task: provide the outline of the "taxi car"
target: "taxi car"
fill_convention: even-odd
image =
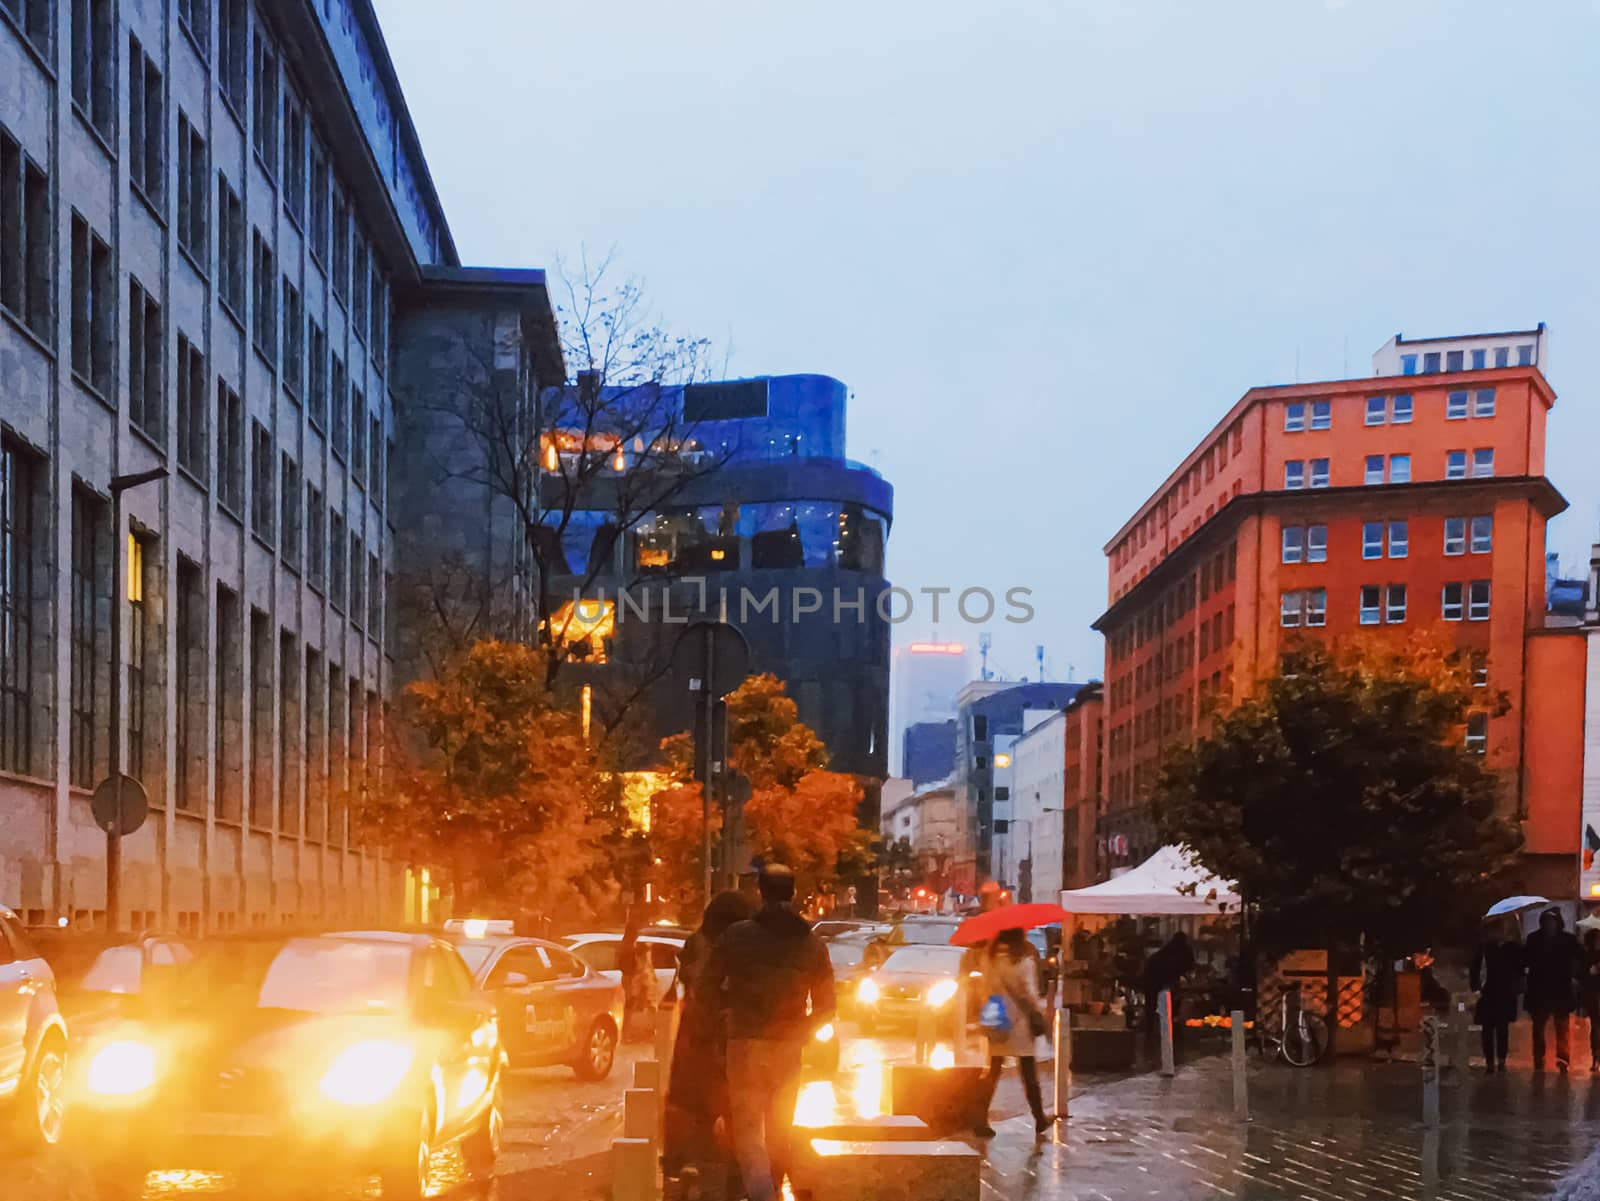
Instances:
[[[67,1059],[67,1029],[58,1006],[52,970],[25,934],[15,912],[0,905],[0,1107],[0,1117],[12,1118],[25,1144],[32,1147],[52,1145],[61,1138],[64,1114],[64,1077]]]
[[[621,981],[619,956],[624,936],[618,932],[568,934],[561,940],[572,953],[604,977],[617,982]],[[663,997],[671,990],[676,980],[679,958],[686,941],[686,936],[657,933],[653,927],[651,932],[639,934],[638,944],[649,956],[656,980],[655,996]]]
[[[70,1137],[104,1197],[138,1196],[149,1170],[160,1168],[222,1168],[251,1181],[291,1166],[308,1179],[339,1170],[378,1172],[388,1201],[415,1201],[424,1195],[433,1151],[458,1140],[469,1170],[482,1177],[492,1173],[502,1128],[501,1080],[505,1059],[493,1010],[452,945],[430,934],[355,931],[323,935],[242,937],[200,946],[164,1010],[104,1031],[76,1057],[71,1077]]]
[[[612,1070],[623,1022],[624,997],[621,986],[588,966],[565,948],[544,940],[489,934],[473,937],[466,930],[447,933],[474,976],[475,983],[495,1007],[501,1039],[512,1066],[569,1065],[582,1080],[604,1081]]]

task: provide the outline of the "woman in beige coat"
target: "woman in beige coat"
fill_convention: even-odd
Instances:
[[[1036,1063],[1036,1041],[1047,1025],[1039,991],[1037,958],[1022,929],[1004,930],[991,948],[985,978],[985,998],[996,997],[1004,1004],[1010,1024],[1007,1032],[987,1031],[991,1064],[986,1079],[985,1116],[1008,1056],[1015,1057],[1038,1134],[1048,1132],[1052,1121],[1044,1114]],[[986,1119],[974,1132],[983,1139],[995,1136]]]

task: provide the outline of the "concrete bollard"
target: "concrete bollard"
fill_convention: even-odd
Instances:
[[[1436,1128],[1440,1121],[1440,1082],[1439,1077],[1440,1025],[1437,1016],[1429,1014],[1422,1019],[1423,1122],[1427,1128]]]
[[[1055,1114],[1058,1121],[1068,1120],[1071,1082],[1071,1012],[1065,1008],[1059,1008],[1054,1011],[1054,1027],[1053,1034],[1055,1059],[1054,1070]]]
[[[1161,990],[1158,996],[1157,1022],[1160,1038],[1161,1065],[1160,1074],[1164,1077],[1175,1077],[1175,1062],[1172,996],[1170,990]]]
[[[915,1064],[926,1065],[929,1061],[936,1038],[935,1029],[935,1011],[924,1004],[919,1010],[916,1025]]]
[[[1455,1033],[1455,1041],[1452,1059],[1459,1075],[1464,1078],[1468,1075],[1471,1066],[1472,1046],[1471,1026],[1472,1016],[1465,1001],[1457,1001],[1455,1014],[1452,1019],[1452,1026]]]
[[[660,1062],[655,1060],[642,1060],[635,1063],[634,1080],[634,1088],[661,1091],[663,1082]]]
[[[643,1139],[654,1145],[656,1141],[659,1121],[657,1094],[654,1090],[634,1088],[625,1090],[623,1134],[625,1139]]]
[[[1245,1020],[1244,1011],[1234,1010],[1231,1014],[1231,1060],[1234,1116],[1241,1121],[1250,1121],[1249,1115]]]
[[[612,1146],[613,1172],[612,1201],[656,1201],[657,1194],[656,1159],[653,1143],[646,1139],[624,1137],[614,1141]]]

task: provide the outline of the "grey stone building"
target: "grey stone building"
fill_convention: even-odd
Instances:
[[[382,719],[394,690],[395,495],[397,366],[429,313],[499,306],[523,315],[499,352],[559,372],[542,275],[462,269],[369,0],[0,0],[0,898],[34,920],[91,919],[105,907],[104,837],[89,817],[89,790],[111,770],[110,623],[122,625],[122,764],[148,791],[150,820],[124,843],[124,923],[212,931],[276,923],[415,917],[423,881],[367,848],[350,820],[350,798],[382,783]],[[110,480],[160,466],[168,476],[125,493],[123,528],[113,529]],[[112,596],[115,557],[126,562],[124,595]]]

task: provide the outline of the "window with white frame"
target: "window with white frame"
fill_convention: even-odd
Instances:
[[[1477,418],[1485,418],[1494,417],[1496,410],[1496,390],[1492,388],[1476,390],[1473,394],[1472,405],[1472,417]]]
[[[1487,353],[1486,349],[1480,348],[1471,351],[1471,361],[1473,370],[1481,370],[1485,368],[1487,364]]]
[[[1405,622],[1407,607],[1407,588],[1405,584],[1389,584],[1386,593],[1385,621],[1389,624],[1400,624]]]
[[[1519,366],[1529,366],[1533,365],[1533,354],[1534,348],[1532,344],[1519,344],[1517,347],[1517,361]]]
[[[1465,350],[1453,350],[1446,352],[1446,372],[1458,372],[1465,369]]]
[[[1446,479],[1464,479],[1467,475],[1467,453],[1463,450],[1453,450],[1447,452],[1446,471]]]
[[[1321,627],[1326,625],[1327,606],[1325,589],[1320,588],[1308,590],[1305,594],[1305,624],[1310,627]]]
[[[1377,521],[1363,523],[1363,559],[1368,560],[1379,559],[1383,557],[1384,545],[1384,523]]]
[[[1465,738],[1465,748],[1470,754],[1485,755],[1487,748],[1488,714],[1481,712],[1475,712],[1468,715]]]
[[[1296,628],[1303,624],[1304,616],[1305,594],[1301,591],[1288,591],[1281,594],[1280,625],[1285,628]]]
[[[1473,478],[1487,478],[1494,476],[1494,448],[1478,448],[1473,451],[1472,474]]]
[[[1327,488],[1329,484],[1329,460],[1324,458],[1310,460],[1310,487],[1315,488]]]
[[[1467,418],[1469,413],[1469,393],[1465,390],[1451,391],[1447,396],[1446,417],[1450,420],[1463,420]]]
[[[1510,347],[1497,347],[1494,352],[1495,358],[1495,368],[1501,368],[1510,366]]]
[[[1305,540],[1305,528],[1298,526],[1283,527],[1282,536],[1281,561],[1285,564],[1298,564],[1304,560]]]
[[[1457,582],[1443,584],[1441,596],[1441,617],[1447,621],[1460,621],[1464,619],[1465,605],[1465,589],[1464,584]]]
[[[1471,685],[1475,688],[1487,688],[1489,676],[1488,656],[1486,652],[1480,651],[1471,652],[1470,663]]]
[[[1364,626],[1381,624],[1381,586],[1374,585],[1362,585],[1360,591],[1360,624]]]
[[[1472,621],[1486,621],[1490,618],[1491,604],[1491,583],[1485,579],[1470,582],[1468,590],[1468,619]]]
[[[1286,490],[1301,489],[1305,487],[1305,462],[1301,460],[1285,461],[1284,486]]]
[[[1391,422],[1395,424],[1410,424],[1413,416],[1413,397],[1409,394],[1399,394],[1392,397]]]
[[[1491,553],[1493,548],[1493,518],[1489,515],[1472,516],[1470,528],[1470,549],[1473,554],[1484,554]]]
[[[1302,402],[1291,402],[1286,405],[1285,409],[1284,428],[1286,432],[1299,432],[1306,429],[1306,405]]]
[[[1383,455],[1367,455],[1365,461],[1364,483],[1368,485],[1381,484],[1385,482],[1385,459]]]
[[[1408,483],[1411,479],[1411,456],[1407,454],[1398,454],[1390,456],[1389,464],[1389,483]]]
[[[1444,524],[1444,532],[1443,553],[1447,556],[1460,556],[1466,553],[1467,520],[1463,517],[1446,517]]]
[[[1331,428],[1331,402],[1326,400],[1320,400],[1311,402],[1311,417],[1310,428],[1314,430],[1325,430]]]
[[[1387,398],[1383,396],[1371,396],[1366,399],[1365,424],[1369,426],[1383,425],[1387,419]]]
[[[1407,558],[1409,551],[1409,540],[1408,523],[1405,519],[1389,522],[1388,531],[1388,554],[1390,558],[1396,559]]]
[[[1306,561],[1313,563],[1325,562],[1327,558],[1327,525],[1316,524],[1307,527],[1306,536]]]

